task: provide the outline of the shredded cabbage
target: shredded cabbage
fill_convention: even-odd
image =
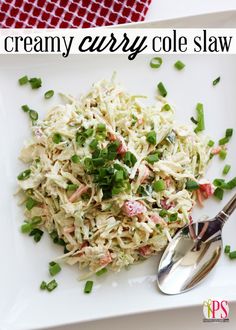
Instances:
[[[72,97],[67,98],[68,104],[56,106],[50,110],[43,121],[39,121],[32,126],[32,138],[21,151],[20,159],[27,164],[31,171],[29,179],[17,181],[26,199],[33,198],[38,204],[30,210],[26,209],[25,214],[29,222],[36,216],[41,216],[41,221],[36,227],[47,231],[53,237],[57,236],[65,247],[65,254],[60,257],[72,265],[78,263],[81,268],[88,268],[91,274],[107,266],[114,271],[120,271],[122,268],[151,256],[162,250],[178,228],[189,222],[192,208],[195,203],[195,193],[185,189],[188,178],[197,182],[205,173],[210,154],[210,148],[207,144],[208,140],[200,134],[196,134],[192,126],[181,125],[174,121],[174,112],[172,108],[167,110],[160,101],[154,106],[144,106],[138,101],[138,97],[130,95],[121,88],[114,80],[108,81],[103,80],[94,84],[90,91],[78,101]],[[163,179],[165,188],[160,191],[153,190],[153,182]],[[153,145],[146,140],[148,132],[155,132],[156,141]],[[153,154],[156,161],[148,160]],[[55,133],[60,141],[55,143]]]

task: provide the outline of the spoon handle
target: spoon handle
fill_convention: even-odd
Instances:
[[[221,223],[225,223],[228,218],[233,212],[236,208],[236,193],[225,206],[219,213],[217,217],[218,218],[223,222]]]

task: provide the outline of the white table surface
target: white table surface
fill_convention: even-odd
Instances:
[[[164,330],[180,330],[204,330],[208,329],[221,330],[231,330],[236,329],[236,304],[230,304],[230,321],[227,323],[204,323],[202,320],[203,316],[202,311],[202,306],[192,308],[172,310],[161,312],[155,312],[149,313],[103,320],[88,322],[77,325],[66,326],[54,328],[54,330],[128,330],[155,330],[159,329]],[[152,2],[146,17],[146,21],[161,20],[199,14],[236,9],[236,0],[152,0]]]

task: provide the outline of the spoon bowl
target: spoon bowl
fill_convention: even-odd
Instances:
[[[236,194],[234,196],[224,208],[224,209],[217,214],[215,218],[206,221],[194,223],[188,225],[179,230],[167,247],[163,254],[158,267],[157,280],[158,285],[161,291],[166,294],[177,294],[185,292],[191,289],[201,282],[212,270],[218,261],[222,251],[222,228],[225,222],[236,207]]]

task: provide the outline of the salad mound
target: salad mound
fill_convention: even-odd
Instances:
[[[182,227],[191,220],[191,211],[195,203],[198,190],[203,189],[206,194],[211,195],[211,186],[206,182],[200,183],[210,157],[211,147],[208,146],[208,139],[194,132],[194,127],[179,124],[174,121],[174,110],[164,99],[154,106],[145,106],[138,102],[138,96],[133,96],[124,91],[114,80],[108,81],[103,80],[94,84],[89,92],[78,101],[71,97],[67,98],[68,104],[57,106],[50,110],[43,121],[34,122],[32,126],[32,138],[21,151],[20,158],[24,163],[28,164],[28,168],[17,177],[25,205],[26,225],[37,232],[48,231],[54,242],[64,246],[63,260],[72,265],[78,263],[81,268],[88,268],[90,273],[94,273],[106,267],[114,271],[119,271],[124,267],[151,256],[162,250],[178,228]]]

